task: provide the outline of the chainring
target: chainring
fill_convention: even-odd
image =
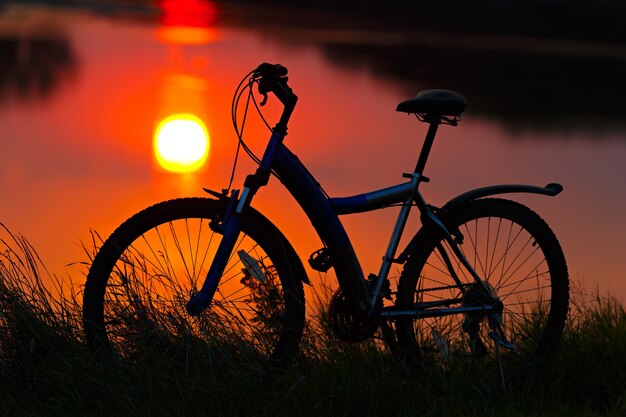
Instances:
[[[379,324],[377,320],[373,318],[365,318],[355,314],[348,298],[342,290],[338,289],[331,299],[328,310],[329,318],[332,330],[341,340],[351,343],[361,342],[371,337],[377,331]]]

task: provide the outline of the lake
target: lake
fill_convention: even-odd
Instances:
[[[85,266],[76,263],[88,260],[81,245],[92,246],[92,230],[106,238],[123,220],[147,206],[168,198],[206,195],[202,186],[218,190],[228,185],[237,142],[230,116],[232,96],[240,80],[261,62],[281,63],[289,69],[290,84],[299,97],[286,142],[332,196],[351,195],[403,182],[401,175],[414,167],[426,128],[414,118],[395,112],[396,104],[427,88],[447,88],[463,94],[469,104],[459,127],[441,127],[425,172],[432,180],[421,188],[427,200],[436,206],[469,189],[498,183],[563,184],[565,191],[557,197],[510,195],[534,209],[552,226],[564,249],[572,281],[626,299],[626,219],[626,133],[625,102],[626,45],[580,41],[439,32],[417,28],[396,30],[345,25],[326,16],[304,17],[283,12],[282,21],[294,21],[289,25],[271,25],[255,7],[237,8],[204,3],[191,17],[162,1],[154,5],[122,8],[55,8],[6,4],[0,10],[0,222],[29,239],[52,274],[82,282]],[[210,141],[208,155],[195,172],[175,173],[164,168],[154,150],[155,131],[162,121],[175,114],[190,114],[204,123]],[[276,179],[255,198],[254,205],[281,228],[304,260],[321,245],[307,219]],[[377,271],[397,213],[394,209],[343,218],[367,274]],[[245,133],[246,142],[259,154],[269,134],[252,112]],[[244,157],[237,166],[235,185],[255,166]],[[267,117],[276,116],[275,100],[268,104]],[[414,218],[408,228],[415,231],[419,224]]]

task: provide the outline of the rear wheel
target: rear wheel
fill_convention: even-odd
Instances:
[[[256,211],[249,209],[242,214],[241,233],[210,307],[198,317],[188,316],[185,307],[191,296],[202,284],[221,238],[212,225],[221,218],[225,205],[219,201],[203,198],[188,198],[168,201],[150,207],[132,217],[120,226],[103,245],[93,262],[88,275],[84,293],[83,319],[87,340],[90,348],[134,359],[158,356],[187,358],[192,354],[241,363],[286,363],[295,353],[303,330],[305,305],[302,284],[304,270],[292,247],[276,227]]]
[[[476,312],[418,319],[404,319],[397,322],[397,336],[402,351],[411,362],[418,362],[427,355],[447,365],[458,359],[484,364],[495,364],[495,371],[508,377],[537,360],[555,347],[562,333],[567,314],[569,291],[567,267],[560,245],[547,224],[535,213],[521,204],[501,199],[479,199],[440,215],[440,216],[474,270],[484,279],[489,289],[502,302],[501,311],[490,315],[483,312]],[[422,233],[400,277],[396,306],[402,309],[412,308],[417,303],[430,303],[431,308],[468,307],[484,305],[489,299],[482,286],[476,284],[466,269],[461,266],[447,241],[431,229],[431,233]],[[455,276],[461,285],[455,283]]]

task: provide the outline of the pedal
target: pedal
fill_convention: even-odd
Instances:
[[[313,252],[310,256],[308,260],[310,266],[313,269],[320,272],[327,272],[332,266],[332,260],[329,253],[328,248],[324,247]]]
[[[497,344],[509,350],[515,350],[515,345],[511,342],[502,337],[498,332],[494,331],[493,331],[489,333],[489,335]]]

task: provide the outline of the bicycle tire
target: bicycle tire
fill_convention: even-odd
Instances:
[[[569,285],[566,261],[558,241],[551,229],[536,213],[519,203],[502,199],[480,199],[440,212],[440,218],[455,238],[462,238],[461,249],[476,272],[485,279],[503,303],[502,326],[507,340],[513,343],[515,350],[506,349],[488,336],[489,326],[485,313],[478,313],[419,319],[403,319],[396,322],[396,331],[401,351],[410,364],[423,364],[427,351],[435,361],[449,366],[457,358],[473,363],[496,364],[499,376],[513,377],[548,355],[557,345],[564,328],[569,303]],[[455,298],[463,300],[455,306],[466,306],[482,302],[475,297],[479,292],[471,277],[464,270],[441,235],[432,229],[425,229],[419,235],[399,280],[396,306],[402,310],[418,302]],[[442,254],[442,249],[450,254],[452,269],[466,286],[464,295],[456,285]]]
[[[190,354],[209,355],[213,361],[222,359],[236,363],[260,363],[287,364],[297,350],[305,321],[305,302],[302,282],[306,280],[305,271],[293,248],[279,230],[268,220],[251,207],[242,213],[240,236],[210,307],[198,317],[190,317],[184,310],[190,294],[202,285],[221,235],[212,230],[211,221],[221,218],[226,206],[223,202],[207,198],[181,198],[160,203],[147,208],[128,219],[106,240],[93,260],[84,289],[83,322],[87,343],[92,350],[136,360],[155,355],[189,358]]]

